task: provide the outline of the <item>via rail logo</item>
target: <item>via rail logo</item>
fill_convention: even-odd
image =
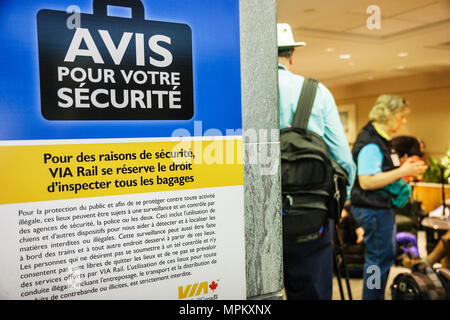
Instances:
[[[215,293],[218,287],[218,279],[217,281],[213,281],[209,283],[207,281],[198,283],[189,284],[185,286],[178,286],[178,299],[182,299],[191,298],[201,300],[217,300],[219,295]]]

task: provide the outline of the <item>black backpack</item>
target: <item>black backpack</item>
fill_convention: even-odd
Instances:
[[[306,79],[303,85],[297,109],[291,127],[280,130],[282,201],[284,214],[283,220],[283,237],[285,242],[304,242],[316,239],[322,236],[327,230],[329,219],[339,220],[341,211],[346,199],[346,189],[348,182],[348,174],[330,155],[328,147],[322,137],[315,133],[306,129],[310,116],[317,89],[318,83],[315,79]]]

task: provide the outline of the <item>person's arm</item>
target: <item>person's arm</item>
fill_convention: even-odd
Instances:
[[[441,239],[431,253],[428,255],[427,260],[430,265],[432,265],[435,263],[439,262],[445,255],[446,254],[446,250],[450,250],[446,247],[446,243],[449,243],[450,239],[450,231],[448,231]]]
[[[356,176],[356,167],[348,144],[335,101],[330,91],[323,85],[319,84],[319,91],[321,89],[324,100],[324,111],[325,113],[323,117],[325,126],[324,137],[323,137],[329,149],[331,157],[337,161],[346,171],[348,173],[349,181],[349,185],[347,188],[347,199],[350,199],[350,192],[353,186],[354,180]]]
[[[373,175],[362,175],[358,176],[360,187],[364,190],[375,190],[380,189],[387,185],[396,181],[406,175],[402,173],[401,167],[390,171],[383,172]]]
[[[375,190],[380,189],[406,176],[418,176],[426,170],[426,167],[422,161],[417,161],[412,159],[408,159],[401,167],[385,172],[381,172],[374,174],[359,175],[358,177],[360,186],[364,190]]]
[[[345,212],[347,216],[348,222],[350,227],[354,232],[356,236],[356,243],[358,244],[362,242],[363,242],[364,238],[365,231],[354,216],[352,211],[350,207],[346,207],[348,208],[344,208],[343,212]]]

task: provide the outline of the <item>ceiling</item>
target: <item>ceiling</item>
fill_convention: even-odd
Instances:
[[[278,22],[291,24],[296,41],[305,41],[308,46],[298,48],[295,53],[295,63],[291,70],[296,73],[315,78],[332,87],[406,75],[437,71],[450,73],[450,0],[277,0]],[[367,13],[367,8],[372,5],[377,5],[380,10],[381,28],[369,30],[366,22],[371,20],[374,12]],[[351,55],[346,59],[341,59],[340,55]]]

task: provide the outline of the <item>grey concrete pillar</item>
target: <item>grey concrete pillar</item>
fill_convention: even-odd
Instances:
[[[280,291],[283,287],[282,264],[281,211],[280,177],[279,128],[277,53],[276,38],[276,0],[240,0],[240,26],[243,128],[244,136],[244,174],[246,253],[247,297],[253,299],[280,299]]]

